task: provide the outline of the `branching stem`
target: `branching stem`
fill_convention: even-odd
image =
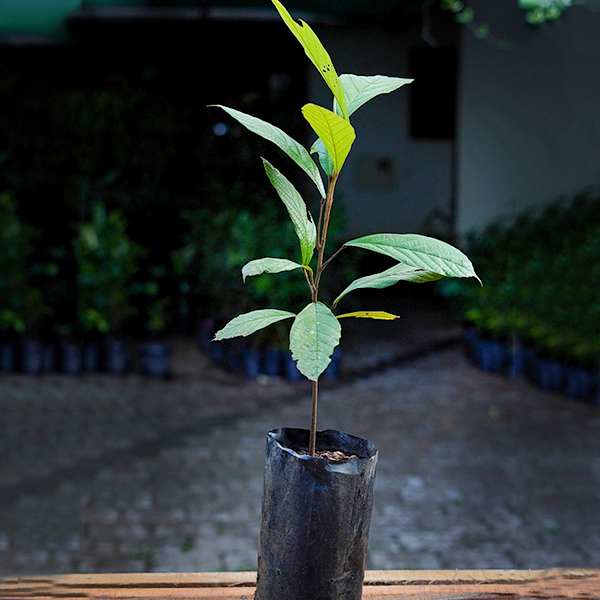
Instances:
[[[345,248],[345,246],[342,246],[324,262],[322,266],[322,271],[324,271],[328,264],[342,252]]]

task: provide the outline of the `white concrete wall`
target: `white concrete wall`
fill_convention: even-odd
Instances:
[[[478,20],[489,23],[493,34],[512,43],[511,49],[501,49],[464,31],[459,81],[457,179],[458,185],[457,231],[461,233],[479,227],[501,215],[511,214],[527,206],[544,203],[559,195],[576,191],[599,180],[600,168],[600,15],[579,7],[568,8],[559,21],[534,29],[527,26],[515,0],[469,0]]]
[[[348,237],[380,232],[419,232],[427,216],[435,209],[449,210],[451,188],[451,144],[445,141],[437,142],[410,141],[408,137],[408,85],[390,94],[380,96],[358,110],[351,118],[357,137],[336,188],[339,197],[345,203],[348,214]],[[346,73],[408,77],[408,52],[411,47],[424,44],[418,37],[418,31],[400,35],[389,35],[379,30],[361,29],[342,30],[320,26],[316,31],[329,53],[339,74]],[[331,106],[331,94],[316,70],[310,69],[309,97],[312,101],[327,107]],[[360,175],[369,164],[380,159],[389,159],[392,166],[391,177],[367,182]]]

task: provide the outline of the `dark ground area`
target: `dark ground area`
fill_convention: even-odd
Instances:
[[[215,367],[191,339],[176,338],[172,377],[157,381],[134,374],[124,376],[4,375],[0,380],[0,575],[69,572],[198,571],[255,569],[265,432],[279,426],[308,426],[311,398],[308,386],[265,377],[253,383]],[[319,427],[342,429],[373,440],[380,452],[368,569],[596,567],[600,562],[600,410],[538,389],[523,379],[514,381],[478,370],[466,360],[460,341],[460,330],[435,298],[417,295],[391,305],[386,300],[368,308],[395,310],[404,318],[390,324],[355,322],[345,326],[343,374],[337,383],[322,386]]]

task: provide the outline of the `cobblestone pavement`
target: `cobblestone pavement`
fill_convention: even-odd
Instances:
[[[177,344],[173,378],[157,382],[134,375],[121,378],[99,375],[75,378],[59,375],[32,378],[13,374],[0,380],[2,431],[0,446],[0,575],[81,572],[246,570],[255,568],[266,431],[277,426],[307,426],[311,402],[307,386],[269,379],[251,383],[213,367],[191,340]],[[457,331],[440,317],[416,335],[400,328],[402,342],[350,334],[345,363],[356,375],[322,391],[319,427],[342,429],[373,440],[380,452],[368,565],[372,569],[597,567],[600,563],[600,409],[537,390],[524,380],[513,381],[475,369],[456,344],[419,357],[418,348],[454,339]],[[377,371],[377,363],[392,362],[397,353],[417,356],[414,360]]]

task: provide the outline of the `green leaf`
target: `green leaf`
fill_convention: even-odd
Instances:
[[[436,239],[416,234],[375,234],[352,240],[343,245],[348,246],[359,247],[392,257],[410,267],[416,267],[428,272],[437,273],[443,276],[454,277],[475,277],[480,281],[475,272],[472,264],[465,254],[448,244]]]
[[[333,163],[329,154],[323,142],[320,138],[317,138],[310,150],[310,154],[317,154],[322,168],[326,174],[330,177],[333,175],[334,169]]]
[[[401,263],[390,268],[383,272],[363,277],[352,282],[338,297],[333,304],[334,308],[341,299],[350,292],[357,289],[369,288],[382,289],[390,286],[400,281],[406,281],[418,283],[437,280],[443,276],[438,273],[426,271],[421,268],[408,266]]]
[[[361,76],[350,74],[342,74],[339,79],[345,94],[348,105],[348,114],[350,115],[367,102],[378,95],[389,93],[413,81],[412,79],[398,78],[379,75],[371,76]],[[334,101],[334,110],[338,116],[342,114],[336,101]]]
[[[279,0],[272,0],[282,19],[303,47],[307,55],[319,72],[332,92],[339,105],[342,115],[347,121],[349,117],[346,100],[343,89],[329,55],[317,36],[307,23],[301,20],[296,22]]]
[[[311,381],[317,381],[320,375],[324,372],[331,360],[331,356],[341,337],[341,328],[339,322],[328,307],[321,303],[314,303],[310,302],[296,317],[292,325],[290,333],[290,348],[293,359],[297,361],[298,370]]]
[[[272,258],[263,258],[250,261],[242,268],[242,274],[244,283],[247,277],[259,275],[265,273],[277,273],[302,268],[302,265],[286,259]]]
[[[300,144],[276,126],[272,125],[265,121],[234,109],[220,105],[212,105],[222,109],[252,132],[275,144],[282,150],[301,168],[305,171],[315,184],[319,191],[321,197],[325,198],[326,194],[323,182],[317,166],[306,149]]]
[[[358,311],[351,313],[347,313],[337,316],[337,319],[348,318],[348,317],[359,318],[367,318],[379,320],[395,320],[401,317],[382,311]]]
[[[215,334],[213,341],[217,341],[242,336],[247,336],[276,322],[293,317],[295,313],[274,309],[262,309],[243,314],[233,319],[222,329]]]
[[[314,104],[307,104],[302,109],[302,113],[313,129],[322,141],[328,152],[331,157],[335,171],[339,172],[351,148],[356,136],[354,129],[350,123],[329,110]]]
[[[284,203],[291,219],[300,242],[303,265],[308,265],[312,257],[316,243],[317,235],[316,226],[308,214],[305,202],[292,184],[272,165],[267,160],[263,158],[263,162],[265,170],[272,184],[277,191],[281,199]]]

